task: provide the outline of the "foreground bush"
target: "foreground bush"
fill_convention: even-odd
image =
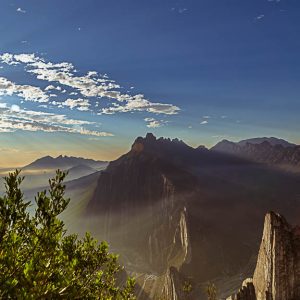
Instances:
[[[58,217],[67,207],[69,200],[64,198],[65,187],[63,183],[66,174],[57,170],[56,177],[48,181],[50,186],[48,193],[42,191],[35,197],[36,207],[34,215],[28,213],[30,202],[25,202],[20,187],[23,178],[19,176],[19,170],[9,174],[5,179],[6,194],[0,198],[0,299],[115,299],[125,299],[129,300],[136,299],[133,295],[134,281],[129,277],[125,286],[120,288],[117,279],[120,275],[121,268],[117,261],[118,256],[108,253],[108,246],[105,242],[99,243],[87,233],[84,239],[80,239],[75,235],[67,235],[64,224]]]

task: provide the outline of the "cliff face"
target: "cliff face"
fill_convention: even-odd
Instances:
[[[245,281],[241,290],[235,295],[227,299],[248,300],[295,300],[300,299],[300,232],[299,228],[292,228],[283,217],[272,212],[266,215],[265,220],[263,234],[253,279],[249,279]]]
[[[163,158],[167,147],[161,147],[160,143],[165,144],[174,143],[180,152],[188,146],[178,141],[173,142],[162,140],[158,142],[154,136],[149,135],[145,138],[139,138],[134,142],[131,151],[110,164],[100,175],[95,193],[87,208],[88,216],[99,217],[99,227],[104,228],[107,234],[106,238],[118,248],[128,244],[131,248],[131,253],[137,253],[133,259],[137,264],[143,265],[136,260],[139,256],[149,267],[145,266],[148,271],[163,272],[170,266],[180,267],[190,256],[190,248],[187,225],[185,203],[189,196],[195,189],[196,179],[193,175]],[[120,232],[116,238],[111,236],[112,232]]]

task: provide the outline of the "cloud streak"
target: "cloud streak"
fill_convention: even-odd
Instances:
[[[82,120],[70,119],[64,115],[37,111],[22,110],[17,105],[13,106],[14,105],[10,106],[6,103],[0,103],[0,113],[1,117],[0,124],[0,132],[14,132],[18,130],[29,131],[59,132],[72,133],[84,135],[101,137],[108,136],[113,136],[112,133],[93,130],[90,130],[82,126],[85,125],[90,125],[94,123]]]
[[[86,75],[80,76],[73,65],[67,62],[57,63],[47,62],[42,58],[33,54],[16,54],[5,53],[0,56],[0,62],[13,66],[18,65],[24,65],[26,72],[34,75],[39,80],[46,81],[50,84],[40,93],[45,93],[52,90],[62,93],[69,89],[71,94],[79,93],[83,98],[76,99],[78,105],[74,106],[71,101],[65,100],[63,105],[81,110],[88,110],[92,104],[90,98],[104,98],[108,100],[108,104],[104,107],[100,107],[97,112],[100,114],[110,114],[139,111],[143,111],[156,114],[160,114],[173,115],[179,112],[180,108],[172,104],[153,102],[145,98],[143,94],[132,95],[121,92],[122,88],[119,84],[105,76],[100,76],[94,71],[89,71]],[[19,88],[19,94],[22,95],[21,85]],[[40,95],[39,99],[47,100]],[[80,101],[85,105],[79,105]]]

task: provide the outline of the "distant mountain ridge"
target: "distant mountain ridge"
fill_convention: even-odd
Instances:
[[[211,148],[210,150],[215,152],[224,153],[235,156],[251,160],[252,161],[260,163],[265,163],[271,165],[282,166],[290,168],[299,169],[300,167],[300,146],[293,144],[281,139],[272,137],[270,138],[258,138],[243,140],[239,142],[233,142],[226,140],[221,141]]]
[[[293,143],[291,143],[283,139],[274,137],[259,137],[257,138],[253,138],[242,140],[237,143],[238,145],[243,146],[247,144],[247,143],[254,144],[260,144],[264,142],[268,142],[269,143],[273,146],[280,145],[284,147],[293,147],[297,145]]]
[[[78,157],[66,156],[61,155],[55,158],[50,156],[46,156],[36,160],[23,168],[24,170],[37,169],[61,169],[65,170],[73,168],[77,166],[83,166],[91,168],[96,169],[102,168],[108,164],[108,162],[104,161],[98,161],[91,159],[87,159]]]

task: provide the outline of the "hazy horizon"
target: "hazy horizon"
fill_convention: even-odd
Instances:
[[[128,142],[128,147],[126,147],[119,149],[119,153],[115,151],[113,155],[101,154],[97,153],[76,151],[64,152],[59,150],[53,151],[49,151],[45,150],[42,152],[33,153],[33,152],[26,153],[22,152],[22,157],[18,156],[16,158],[16,153],[21,153],[19,149],[9,150],[10,152],[11,158],[3,156],[0,159],[0,168],[16,168],[23,167],[42,157],[49,156],[55,158],[61,155],[66,156],[78,157],[88,159],[92,159],[100,161],[112,161],[118,158],[122,155],[129,151],[134,140]],[[183,140],[186,144],[194,148],[198,147],[198,146],[202,145],[209,149],[217,143],[223,140],[221,137],[215,144],[209,145],[201,144],[201,142],[197,144],[190,144]],[[233,142],[238,142],[242,140],[238,139],[228,139]],[[0,148],[2,153],[8,152],[8,149]],[[288,140],[285,141],[293,143],[299,146],[299,143]],[[5,163],[6,161],[11,162],[15,161],[17,163],[13,164]],[[251,138],[270,138],[268,137],[254,137]],[[274,137],[280,139],[282,137]],[[160,138],[160,135],[155,137]],[[162,137],[165,138],[170,138],[168,137]],[[29,154],[28,156],[25,154]]]

